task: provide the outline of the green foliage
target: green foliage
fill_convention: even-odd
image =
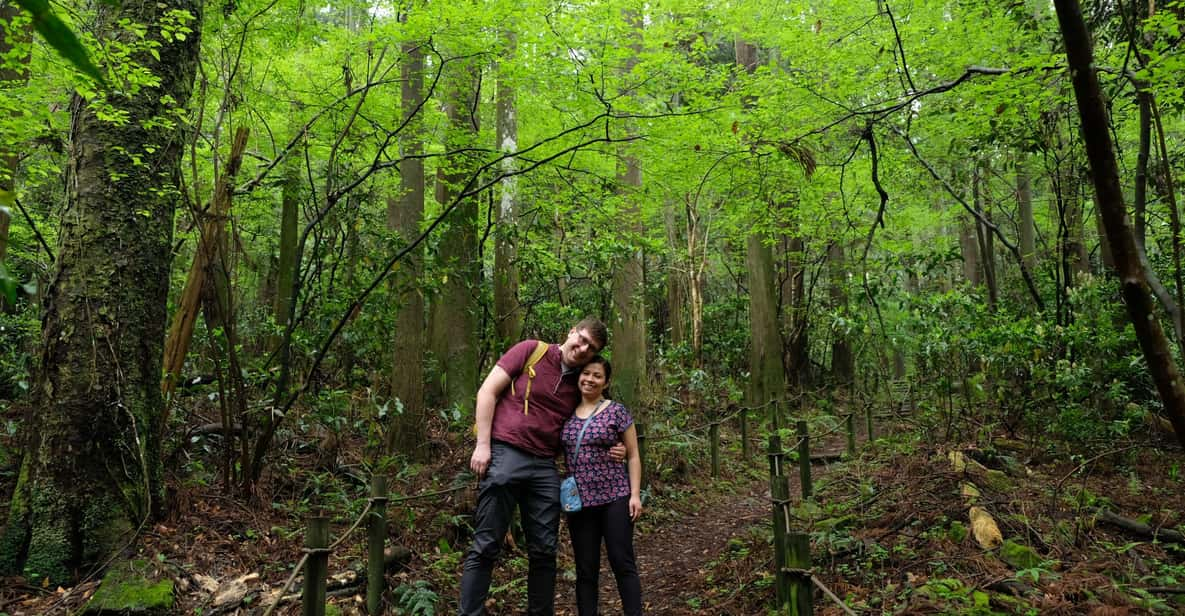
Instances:
[[[18,5],[32,16],[32,23],[37,32],[64,58],[74,65],[76,69],[102,84],[106,83],[98,68],[93,64],[85,48],[74,33],[52,10],[47,0],[14,0]]]
[[[394,600],[396,614],[407,616],[434,616],[437,612],[436,608],[439,598],[427,581],[418,580],[410,584],[406,583],[401,584],[392,590],[392,596]]]
[[[1040,315],[1026,316],[1007,311],[992,313],[974,297],[956,289],[947,293],[912,298],[907,326],[923,379],[920,383],[944,406],[967,406],[997,409],[993,417],[1008,431],[1024,430],[1051,434],[1075,443],[1127,435],[1138,426],[1148,408],[1156,408],[1156,395],[1129,325],[1125,327],[1115,283],[1107,279],[1086,277],[1071,292],[1072,321],[1049,326]]]

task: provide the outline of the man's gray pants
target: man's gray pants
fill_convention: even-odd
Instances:
[[[559,497],[559,481],[554,458],[538,457],[504,443],[495,441],[491,448],[491,462],[479,487],[478,503],[474,523],[474,540],[466,555],[461,583],[460,616],[478,616],[485,614],[484,605],[487,598],[493,569],[510,525],[515,505],[520,508],[529,561],[528,584],[528,616],[552,616],[554,612],[554,598],[557,542],[560,512]]]

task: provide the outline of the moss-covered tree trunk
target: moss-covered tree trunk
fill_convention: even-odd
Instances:
[[[129,121],[117,124],[97,118],[92,101],[72,100],[71,148],[68,169],[67,202],[61,221],[57,267],[45,298],[43,338],[29,420],[25,424],[31,432],[0,553],[3,569],[64,582],[110,555],[153,513],[162,510],[160,442],[157,437],[162,408],[160,384],[174,208],[179,199],[179,166],[184,140],[175,118],[190,96],[196,66],[202,4],[188,0],[126,0],[120,3],[99,3],[97,25],[101,40],[116,40],[141,51],[131,57],[161,79],[157,85],[136,87],[125,84],[107,96],[106,104],[127,114]],[[186,11],[188,35],[161,37],[160,19]],[[159,41],[155,57],[129,27],[147,27],[147,38]]]

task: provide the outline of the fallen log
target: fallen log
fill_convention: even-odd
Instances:
[[[1185,594],[1185,587],[1181,586],[1174,587],[1151,587],[1144,590],[1147,592],[1157,594]]]
[[[992,582],[984,587],[988,590],[1018,596],[1023,596],[1030,595],[1036,592],[1036,589],[1029,585],[1014,579],[1003,579]]]
[[[1141,522],[1120,516],[1108,510],[1102,508],[1094,510],[1095,520],[1117,527],[1138,536],[1152,540],[1185,545],[1185,534],[1172,529],[1155,528]]]

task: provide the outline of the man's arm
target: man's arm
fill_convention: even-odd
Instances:
[[[495,365],[482,384],[477,394],[476,403],[476,444],[470,462],[470,468],[476,473],[479,478],[483,478],[489,465],[491,454],[491,442],[492,422],[495,411],[497,399],[511,382],[509,374],[499,366]]]

